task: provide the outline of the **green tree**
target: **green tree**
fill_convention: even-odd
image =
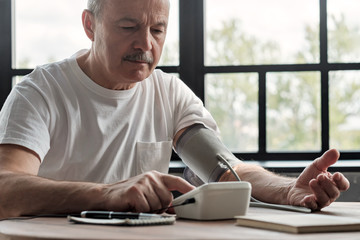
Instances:
[[[330,92],[329,96],[330,112],[330,141],[331,147],[335,147],[344,150],[360,150],[360,129],[358,124],[360,113],[360,106],[359,102],[360,94],[360,71],[332,71],[329,76]],[[359,27],[349,25],[344,15],[340,15],[338,18],[334,16],[330,16],[330,23],[333,27],[328,31],[329,51],[329,62],[360,62],[360,48],[359,44],[360,40],[360,31]]]
[[[222,22],[222,27],[209,33],[210,45],[208,48],[207,56],[207,65],[229,65],[230,62],[233,65],[251,65],[260,63],[271,64],[278,61],[279,53],[280,49],[278,44],[275,42],[263,42],[253,36],[246,34],[241,25],[240,21],[236,19],[229,19],[231,20]]]
[[[268,73],[267,78],[267,139],[269,150],[280,151],[313,150],[319,150],[321,146],[320,105],[320,72],[292,72],[290,73]],[[222,132],[222,138],[226,145],[235,151],[255,151],[257,146],[257,131],[258,91],[257,76],[253,73],[239,74],[211,74],[206,77],[206,105],[216,120]],[[207,55],[207,65],[221,65],[270,64],[278,63],[281,55],[280,46],[274,42],[263,42],[244,32],[239,21],[234,19],[222,23],[222,28],[209,33],[210,42],[208,48],[212,50]],[[344,81],[344,72],[333,72],[330,77],[330,138],[336,147],[356,149],[360,149],[360,130],[347,129],[342,126],[349,126],[350,119],[358,118],[360,110],[359,102],[360,92],[360,73],[355,74],[349,81]],[[349,27],[344,16],[339,19],[331,17],[334,22],[334,29],[329,31],[329,60],[346,61],[351,58],[357,60],[359,48],[356,43],[360,42],[360,29]],[[319,42],[319,26],[305,26],[306,46],[294,56],[294,63],[314,63],[319,62],[320,51]]]
[[[252,151],[257,151],[258,133],[258,77],[256,73],[242,73],[240,74],[208,74],[206,77],[206,106],[212,114],[217,122],[222,133],[221,136],[223,141],[231,150]],[[225,65],[229,63],[236,65],[255,64],[259,62],[265,62],[269,63],[275,61],[279,48],[276,42],[262,42],[251,36],[244,34],[241,24],[238,20],[233,19],[222,23],[222,28],[213,31],[209,33],[212,45],[207,48],[212,50],[207,54],[207,65]]]
[[[179,60],[179,53],[178,46],[179,46],[178,42],[169,42],[165,44],[164,47],[161,58],[158,65],[161,66],[166,66],[177,65]]]
[[[328,55],[329,62],[359,62],[360,50],[359,41],[360,43],[360,31],[359,27],[348,24],[344,14],[337,17],[333,15],[330,18],[330,22],[333,27],[328,31],[328,36],[329,48]]]

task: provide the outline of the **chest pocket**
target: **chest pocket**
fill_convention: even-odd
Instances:
[[[172,151],[172,141],[164,141],[160,142],[137,142],[136,147],[136,175],[149,171],[154,170],[164,173],[168,173],[169,165],[170,160]]]

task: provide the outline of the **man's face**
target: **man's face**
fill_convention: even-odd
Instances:
[[[93,48],[95,57],[104,75],[113,81],[121,81],[122,84],[131,84],[143,80],[148,77],[155,68],[160,58],[165,40],[168,21],[169,8],[169,4],[168,0],[105,0],[101,14],[95,22]]]

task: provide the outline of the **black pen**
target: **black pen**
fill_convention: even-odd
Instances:
[[[107,211],[82,211],[81,213],[81,217],[86,218],[105,219],[144,219],[157,218],[161,218],[162,216],[157,214],[143,213],[122,212]]]

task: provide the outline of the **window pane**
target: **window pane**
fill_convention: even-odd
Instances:
[[[175,66],[179,65],[179,0],[171,0],[170,2],[169,25],[167,31],[167,36],[163,51],[162,56],[158,65],[163,66]]]
[[[329,86],[330,124],[330,145],[332,148],[336,148],[340,150],[360,150],[360,100],[360,71],[332,71],[329,75],[329,80],[330,88]]]
[[[328,54],[329,62],[360,62],[360,24],[359,20],[360,0],[328,0],[328,41],[329,45]]]
[[[22,81],[23,76],[15,76],[13,77],[12,78],[12,87],[13,87],[17,84]]]
[[[257,73],[243,73],[239,74],[235,73],[230,73],[226,74],[207,74],[205,81],[205,105],[215,119],[220,129],[222,141],[231,150],[235,152],[254,152],[258,150],[258,77]]]
[[[15,0],[15,63],[15,68],[33,68],[37,65],[60,60],[69,57],[80,49],[89,48],[91,43],[87,38],[82,27],[81,16],[82,10],[86,8],[87,0],[60,0],[56,1],[40,0]]]
[[[319,1],[309,0],[224,0],[205,0],[206,29],[205,36],[206,44],[205,57],[206,65],[240,65],[263,64],[272,64],[315,63],[319,62]]]
[[[321,150],[321,135],[320,86],[320,72],[284,72],[280,73],[267,73],[267,151],[310,151]]]
[[[33,68],[38,65],[56,61],[69,57],[81,49],[90,48],[91,42],[86,36],[82,26],[81,17],[82,12],[87,6],[87,0],[15,0],[15,20],[14,24],[15,30],[15,47],[14,68]],[[171,16],[169,20],[168,35],[164,49],[162,63],[165,65],[178,65],[179,59],[178,34],[179,30],[178,9],[178,0],[171,0]]]

